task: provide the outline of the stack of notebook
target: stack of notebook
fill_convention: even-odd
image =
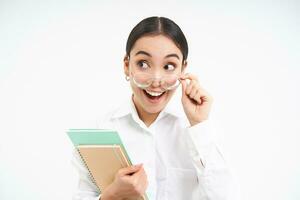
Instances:
[[[71,129],[67,132],[75,147],[78,151],[82,159],[90,173],[91,178],[95,183],[100,191],[103,191],[107,186],[113,182],[115,175],[119,169],[130,166],[132,165],[127,153],[119,136],[117,132],[112,130],[102,129]],[[147,199],[146,195],[141,199]]]

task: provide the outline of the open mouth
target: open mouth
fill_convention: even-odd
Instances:
[[[167,92],[163,91],[165,92],[156,92],[145,90],[143,90],[144,94],[151,100],[153,100],[157,101]]]

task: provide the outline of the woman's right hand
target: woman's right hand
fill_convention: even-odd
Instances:
[[[148,185],[147,176],[142,164],[138,164],[140,165],[136,165],[120,169],[116,175],[114,181],[103,191],[101,196],[101,200],[110,200],[137,199],[145,194],[146,189]]]

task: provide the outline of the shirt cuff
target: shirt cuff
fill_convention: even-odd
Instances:
[[[207,159],[213,147],[214,141],[213,143],[213,138],[212,133],[210,129],[210,122],[207,120],[187,128],[187,142],[189,150],[193,159],[196,163],[197,166],[204,169],[205,168],[207,163]]]

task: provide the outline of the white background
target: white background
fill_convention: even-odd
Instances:
[[[215,101],[211,116],[226,151],[228,160],[235,171],[239,180],[243,199],[248,200],[282,199],[287,200],[300,199],[300,158],[299,154],[300,114],[300,80],[300,46],[300,21],[299,16],[300,4],[296,1],[217,1],[136,1],[130,2],[64,0],[50,1],[1,1],[0,2],[0,200],[22,199],[27,200],[39,200],[70,199],[77,185],[77,173],[71,164],[72,146],[65,133],[68,128],[95,128],[99,117],[130,94],[130,88],[123,75],[122,60],[125,53],[126,39],[133,26],[145,17],[156,15],[169,17],[179,25],[186,35],[190,47],[188,72],[197,74],[202,84],[214,97]]]

